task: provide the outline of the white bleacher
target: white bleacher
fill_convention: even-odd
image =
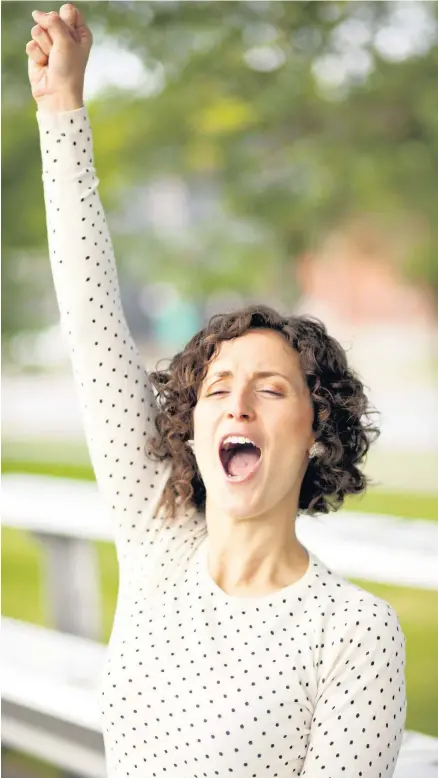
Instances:
[[[19,751],[24,752],[84,778],[105,778],[104,750],[98,710],[98,689],[106,650],[106,646],[91,640],[10,619],[2,618],[2,744]]]

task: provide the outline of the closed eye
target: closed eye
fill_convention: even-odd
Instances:
[[[278,396],[283,396],[282,393],[273,391],[271,390],[260,390],[263,392],[271,395]],[[207,395],[207,397],[209,397],[226,393],[225,390],[218,390],[220,391],[213,392]]]

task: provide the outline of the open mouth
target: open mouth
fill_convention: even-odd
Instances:
[[[228,479],[241,482],[247,480],[258,469],[261,459],[261,450],[255,444],[248,441],[240,442],[233,440],[229,441],[225,440],[220,447],[219,456],[225,473]]]

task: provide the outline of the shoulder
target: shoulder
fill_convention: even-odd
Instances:
[[[397,614],[393,606],[384,599],[335,573],[319,560],[317,560],[317,579],[320,592],[325,594],[326,606],[326,619],[329,630],[343,642],[347,636],[354,633],[356,642],[358,635],[361,635],[368,644],[371,639],[378,645],[404,647],[405,639]]]

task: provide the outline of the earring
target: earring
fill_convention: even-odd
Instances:
[[[194,448],[194,440],[192,439],[188,439],[186,442],[189,447],[193,450]]]
[[[311,448],[309,452],[309,458],[312,459],[322,455],[324,452],[324,447],[319,443],[314,443]]]

